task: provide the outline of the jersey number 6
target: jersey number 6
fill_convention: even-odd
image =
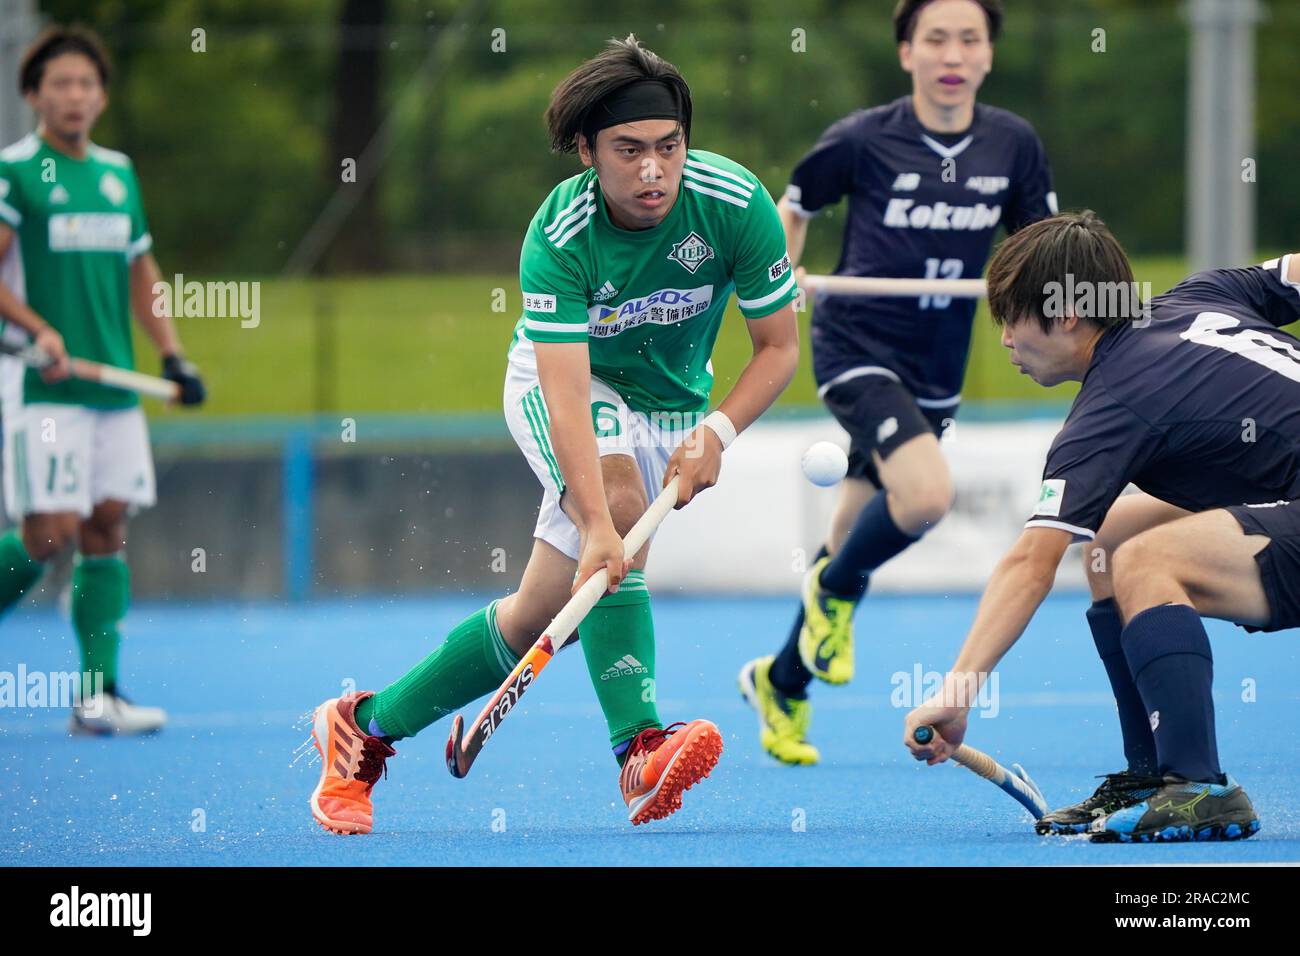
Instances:
[[[1300,351],[1283,339],[1258,330],[1245,330],[1232,334],[1222,334],[1222,330],[1235,328],[1241,324],[1240,319],[1218,312],[1201,312],[1193,323],[1180,337],[1186,340],[1231,352],[1300,383]]]

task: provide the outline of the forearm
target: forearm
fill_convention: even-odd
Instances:
[[[49,325],[44,320],[14,294],[12,290],[5,284],[0,281],[0,318],[19,326],[34,336]]]
[[[132,311],[136,319],[145,330],[160,354],[164,356],[181,354],[182,348],[173,318],[165,308],[165,299],[157,294],[156,286],[161,280],[161,274],[152,255],[147,253],[137,258],[131,265],[129,281]]]
[[[606,500],[597,443],[590,422],[589,407],[585,398],[579,401],[565,400],[554,401],[548,396],[547,402],[552,422],[552,445],[566,488],[565,494],[582,528],[587,529],[611,521]]]
[[[738,433],[746,429],[763,414],[788,386],[796,371],[798,360],[798,339],[790,343],[764,345],[756,349],[735,384],[722,401],[719,408],[730,420]]]
[[[995,570],[980,602],[974,623],[950,673],[964,680],[970,680],[969,675],[976,675],[976,690],[1023,633],[1037,609],[1050,591],[1054,581],[1057,563],[1023,550],[1013,550],[1004,557]]]

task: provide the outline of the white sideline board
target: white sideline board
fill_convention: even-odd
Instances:
[[[665,520],[652,544],[647,577],[654,592],[797,594],[803,571],[824,539],[838,491],[815,487],[803,475],[798,462],[811,443],[829,439],[847,450],[849,437],[830,417],[793,422],[760,422],[740,436],[725,454],[719,484]],[[1062,422],[1042,419],[994,423],[962,422],[959,416],[942,443],[952,471],[956,494],[954,508],[925,538],[872,575],[873,592],[964,593],[981,591],[998,560],[1019,535],[1038,498],[1045,455]],[[1058,573],[1057,589],[1081,589],[1086,586],[1078,545],[1068,550]]]

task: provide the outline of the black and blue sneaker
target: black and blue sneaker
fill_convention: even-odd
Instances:
[[[1035,829],[1041,835],[1070,835],[1086,833],[1097,819],[1139,803],[1154,795],[1165,783],[1161,776],[1138,774],[1128,770],[1104,775],[1100,785],[1092,795],[1079,803],[1052,811],[1036,822]]]
[[[1259,831],[1260,823],[1248,796],[1230,776],[1224,775],[1224,783],[1193,782],[1167,774],[1160,789],[1144,800],[1099,818],[1088,828],[1092,842],[1177,842],[1234,840],[1246,838]]]

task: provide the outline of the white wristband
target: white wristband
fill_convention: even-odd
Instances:
[[[700,424],[713,430],[720,440],[724,451],[734,442],[737,436],[737,431],[728,416],[719,409],[709,413]]]

